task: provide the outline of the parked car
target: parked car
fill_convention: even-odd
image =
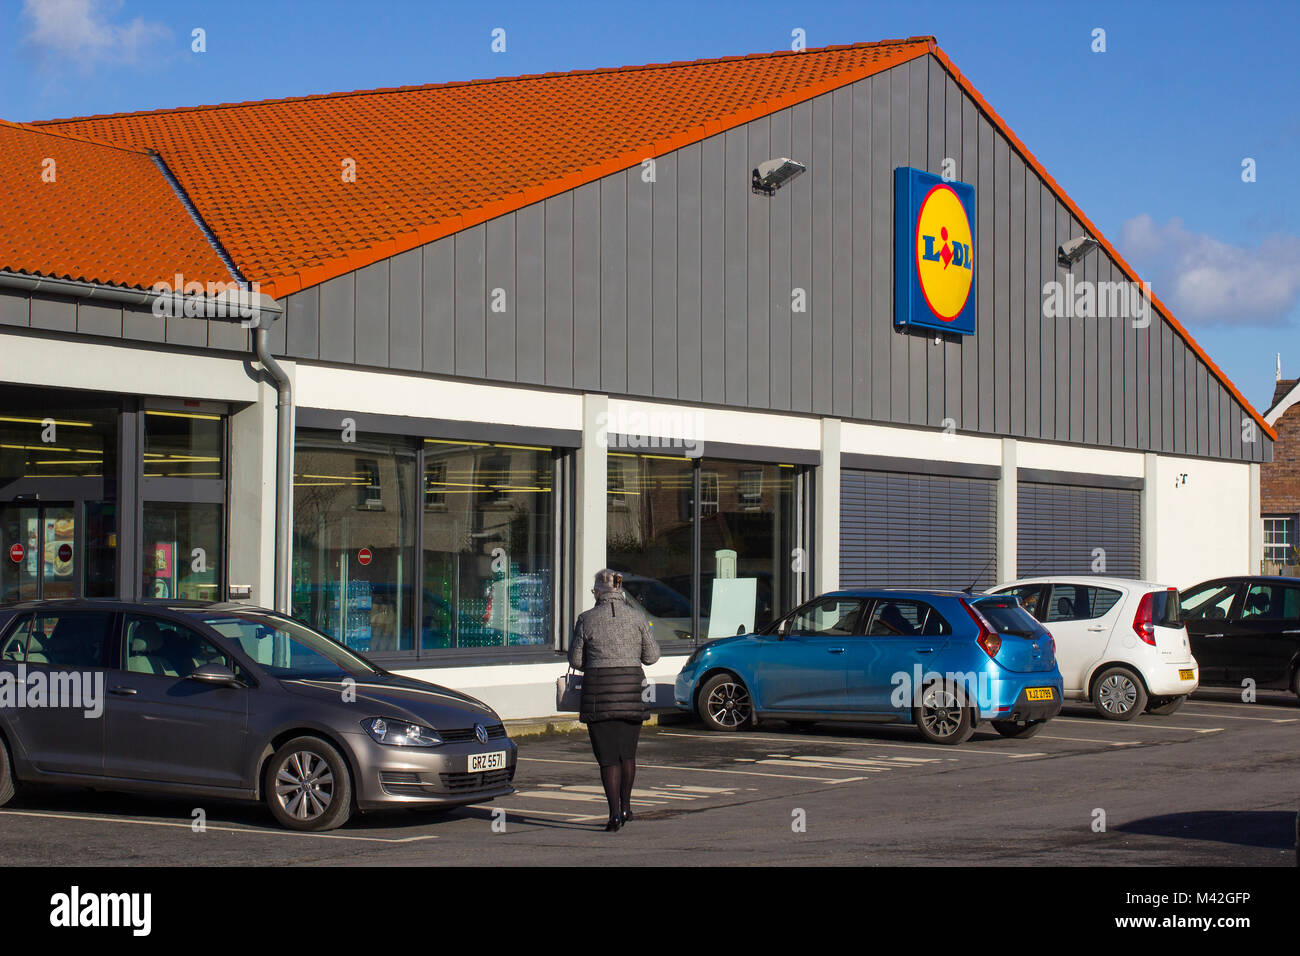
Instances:
[[[941,590],[849,589],[821,595],[756,633],[712,640],[700,646],[686,661],[675,682],[675,706],[697,713],[708,728],[734,732],[769,717],[799,723],[840,720],[914,723],[926,741],[957,745],[970,738],[979,722],[987,719],[1003,737],[1030,737],[1060,711],[1062,686],[1049,633],[1013,599]]]
[[[1300,577],[1238,576],[1213,579],[1182,592],[1182,615],[1189,632],[1192,649],[1202,666],[1201,679],[1204,684],[1242,686],[1243,680],[1252,679],[1259,688],[1288,689],[1300,696]]]
[[[139,604],[107,600],[37,601],[0,609],[0,680],[53,687],[65,675],[89,677],[104,689],[96,717],[83,697],[73,706],[5,706],[0,709],[0,806],[12,797],[16,783],[37,782],[82,785],[98,789],[163,792],[226,799],[263,800],[281,826],[318,832],[343,825],[354,811],[399,807],[446,807],[487,801],[511,793],[517,752],[496,712],[482,702],[453,690],[388,673],[331,638],[291,618],[249,605],[201,603]]]
[[[1053,636],[1066,699],[1091,701],[1102,718],[1130,721],[1145,711],[1161,715],[1172,714],[1198,685],[1198,663],[1189,645],[1188,634],[1180,619],[1178,590],[1164,585],[1119,578],[1084,576],[1028,578],[997,586],[990,593],[1015,596]]]
[[[646,616],[653,628],[656,639],[661,641],[692,640],[692,609],[690,599],[671,587],[655,579],[633,574],[623,574],[623,587],[626,599]],[[708,634],[708,614],[701,617],[700,627],[702,634]]]

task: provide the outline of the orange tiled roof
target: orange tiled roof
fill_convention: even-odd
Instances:
[[[511,211],[918,57],[932,53],[1133,282],[1139,277],[929,36],[792,52],[530,76],[49,121],[29,125],[158,152],[244,277],[261,283],[262,291],[277,298]],[[86,251],[98,250],[100,281],[131,274],[126,265],[134,260],[149,276],[158,266],[132,241],[118,253],[97,247],[93,230],[79,216],[75,221]],[[1277,435],[1158,298],[1152,304],[1272,439]],[[175,225],[148,237],[168,276],[190,249],[179,240],[189,232]],[[68,261],[64,250],[32,248],[46,219],[31,218],[23,237],[25,262]],[[0,268],[10,268],[11,249],[0,231]],[[355,161],[356,182],[343,182],[343,161]],[[118,199],[104,204],[121,212]]]
[[[392,89],[45,122],[37,125],[157,150],[241,272],[270,295],[281,296],[561,192],[929,52],[930,37],[721,59]],[[343,181],[343,163],[355,160],[356,182]]]
[[[0,121],[0,252],[0,268],[46,276],[141,288],[172,278],[178,270],[197,282],[228,281],[232,278],[206,236],[188,213],[147,150]]]

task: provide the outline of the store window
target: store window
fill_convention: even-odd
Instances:
[[[553,636],[552,579],[555,547],[554,456],[551,448],[516,444],[425,439],[424,444],[424,507],[422,537],[423,579],[421,649],[482,648],[551,644]]]
[[[701,628],[710,638],[734,634],[742,625],[749,631],[765,626],[794,606],[792,583],[794,551],[794,503],[795,469],[787,465],[747,463],[705,459],[701,463],[702,473],[714,472],[716,479],[713,513],[701,509],[701,616],[709,618],[710,624]],[[702,494],[702,504],[709,502],[708,494]]]
[[[224,598],[225,514],[226,416],[215,412],[168,409],[146,409],[142,415],[141,512],[142,516],[141,595],[146,599],[215,601]]]
[[[222,415],[163,410],[149,410],[144,413],[143,477],[148,478],[222,478],[225,440],[224,421]]]
[[[607,565],[624,573],[624,592],[650,619],[656,639],[662,644],[693,642],[691,601],[693,560],[692,462],[688,458],[611,452],[608,456],[607,515]]]
[[[692,575],[698,565],[700,578],[700,639],[762,628],[794,606],[795,491],[797,472],[792,466],[704,459],[697,466],[688,458],[610,452],[607,492],[607,564],[624,573],[624,590],[647,615],[662,646],[693,643]],[[694,553],[694,470],[700,468],[699,554]]]
[[[0,554],[0,602],[37,599],[108,596],[117,592],[118,530],[116,501],[120,405],[118,401],[56,389],[0,386]]]
[[[403,439],[372,438],[344,443],[337,432],[300,430],[296,439],[294,470],[292,615],[360,652],[412,652],[415,639],[416,483],[417,451],[413,442]]]
[[[145,599],[172,600],[177,599],[212,601],[221,599],[223,552],[223,506],[218,503],[194,503],[147,501],[143,504],[143,570],[142,593]]]

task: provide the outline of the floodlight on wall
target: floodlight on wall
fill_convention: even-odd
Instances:
[[[752,190],[756,193],[770,196],[789,181],[806,171],[806,166],[798,161],[783,157],[765,160],[752,171]]]
[[[1098,247],[1099,243],[1096,239],[1086,236],[1074,237],[1058,247],[1057,254],[1057,262],[1060,267],[1068,269],[1094,248]]]

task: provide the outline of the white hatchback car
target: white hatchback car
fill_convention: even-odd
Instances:
[[[1126,579],[1088,576],[1028,578],[996,586],[989,593],[1014,595],[1052,634],[1066,699],[1091,700],[1101,717],[1127,721],[1146,711],[1162,715],[1173,713],[1199,684],[1199,667],[1191,653],[1186,627],[1180,620],[1180,593],[1169,586]]]

